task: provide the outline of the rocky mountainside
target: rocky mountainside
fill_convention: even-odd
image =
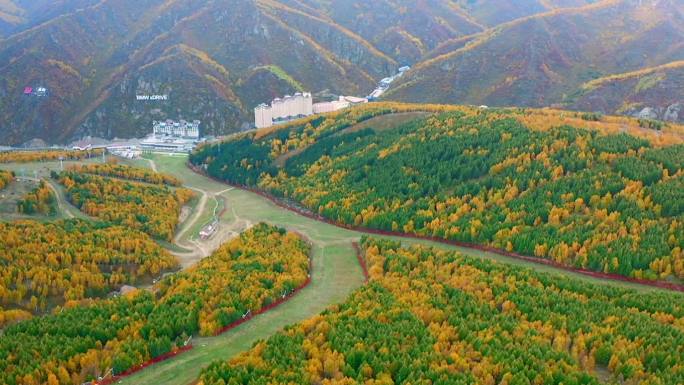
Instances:
[[[448,42],[437,48],[406,77],[389,92],[387,98],[407,101],[479,104],[498,106],[514,105],[536,107],[554,105],[613,113],[627,112],[636,107],[664,110],[682,100],[682,78],[675,73],[682,69],[662,68],[654,73],[649,72],[649,68],[661,66],[684,59],[684,2],[673,0],[649,1],[627,0],[608,0],[573,8],[554,10],[504,23],[476,35]],[[586,84],[598,78],[613,79],[603,82],[593,91],[586,88]],[[640,81],[649,89],[634,89]],[[632,73],[623,78],[618,74]],[[640,75],[652,76],[645,80]]]
[[[355,94],[372,87],[376,79],[394,70],[398,63],[355,34],[326,20],[276,2],[225,0],[217,1],[105,0],[83,10],[59,17],[0,42],[0,120],[3,126],[0,142],[16,143],[35,137],[57,142],[88,134],[108,137],[137,135],[148,131],[152,119],[176,118],[201,119],[207,133],[222,133],[237,129],[247,121],[254,102],[302,89]],[[45,87],[49,91],[46,97],[22,94],[26,87]],[[137,95],[168,95],[168,100],[138,101]]]
[[[449,103],[527,105],[561,104],[580,109],[593,95],[580,92],[580,86],[594,79],[682,60],[682,5],[675,1],[640,1],[538,0],[505,1],[501,0],[243,0],[0,0],[0,87],[0,144],[17,144],[36,138],[59,144],[82,136],[121,137],[141,136],[149,131],[152,119],[199,119],[206,134],[224,134],[250,126],[254,105],[277,96],[304,90],[324,94],[367,95],[379,79],[393,73],[400,65],[413,64],[416,68],[387,95],[392,99]],[[605,103],[607,113],[620,103]]]
[[[678,61],[661,66],[600,78],[584,84],[578,94],[567,100],[566,107],[578,110],[595,111],[606,113],[618,113],[646,119],[684,122],[684,61]]]

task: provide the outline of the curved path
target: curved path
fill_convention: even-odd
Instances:
[[[53,183],[53,182],[49,180],[48,179],[47,184],[51,190],[52,190],[55,195],[59,212],[63,212],[67,218],[73,218],[75,217],[73,213],[72,213],[70,209],[65,208],[65,205],[66,199],[63,199],[61,193],[58,189]]]
[[[190,253],[174,253],[180,260],[182,268],[186,268],[201,259],[207,257],[211,254],[200,245],[185,237],[189,230],[195,226],[204,212],[208,198],[207,192],[203,190],[195,188],[191,188],[195,191],[201,194],[198,202],[190,218],[184,222],[182,228],[177,233],[173,240],[175,244],[184,248],[189,249],[194,251]]]
[[[88,217],[76,208],[65,198],[63,190],[52,180],[48,178],[20,177],[18,179],[30,180],[36,182],[45,181],[47,186],[52,190],[55,196],[57,203],[59,213],[62,213],[67,219],[78,218],[84,218]]]
[[[160,171],[170,173],[182,179],[186,185],[200,189],[210,194],[222,194],[229,208],[221,219],[223,224],[246,219],[252,223],[266,222],[300,232],[313,242],[313,266],[312,283],[297,295],[276,308],[245,323],[236,328],[217,337],[197,338],[193,341],[194,349],[157,364],[124,379],[119,383],[136,385],[157,384],[186,385],[196,380],[201,369],[216,359],[224,360],[250,348],[255,341],[267,338],[286,326],[306,319],[319,313],[330,305],[344,301],[350,292],[363,285],[364,278],[351,242],[358,240],[363,233],[345,229],[309,218],[277,206],[269,200],[254,193],[238,189],[226,189],[226,185],[194,173],[184,165],[185,158],[158,159]],[[489,252],[427,241],[373,235],[377,237],[397,239],[407,244],[425,244],[458,251],[467,255],[530,267],[536,270],[566,275],[595,283],[634,288],[638,290],[659,290],[653,287],[621,282],[610,282],[536,263],[523,261]]]

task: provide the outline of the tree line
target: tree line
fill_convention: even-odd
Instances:
[[[14,173],[10,171],[0,170],[0,189],[2,189],[6,187],[11,183],[14,178]]]
[[[47,216],[53,216],[57,214],[57,200],[53,191],[45,181],[41,180],[36,188],[24,195],[17,203],[17,208],[20,213],[28,215],[39,214]]]
[[[119,178],[129,180],[154,184],[164,184],[170,186],[177,187],[181,186],[182,182],[174,176],[162,173],[158,173],[151,170],[119,164],[110,161],[105,164],[83,164],[73,165],[68,168],[69,171],[73,171],[77,173],[93,174],[102,176]]]
[[[25,151],[6,151],[0,152],[0,163],[26,163],[63,160],[81,160],[94,157],[102,156],[105,150],[103,149],[93,149],[85,151],[77,150],[47,150]]]

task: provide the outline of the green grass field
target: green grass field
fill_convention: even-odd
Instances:
[[[287,325],[302,321],[322,311],[331,304],[342,302],[352,290],[362,285],[363,281],[361,270],[355,260],[352,245],[333,245],[331,246],[315,246],[313,252],[313,276],[312,283],[284,304],[245,323],[236,328],[217,337],[198,338],[193,341],[194,349],[169,360],[161,362],[122,380],[121,384],[180,384],[184,385],[192,383],[198,377],[200,370],[214,360],[228,358],[248,349],[257,341],[268,337]]]

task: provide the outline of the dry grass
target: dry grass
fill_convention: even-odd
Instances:
[[[684,61],[677,61],[658,66],[644,68],[639,70],[619,74],[615,74],[592,80],[582,85],[581,88],[586,91],[593,90],[614,81],[619,81],[646,76],[665,70],[683,68],[684,66]]]

